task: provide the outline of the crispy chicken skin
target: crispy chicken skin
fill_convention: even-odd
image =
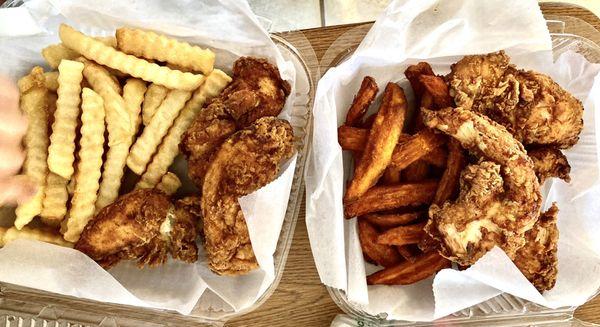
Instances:
[[[505,128],[486,117],[475,112],[459,108],[449,108],[438,111],[422,110],[425,126],[437,129],[459,141],[463,147],[480,158],[480,162],[466,167],[461,175],[459,198],[455,201],[449,201],[440,206],[433,204],[429,211],[430,220],[426,229],[431,236],[440,238],[442,255],[462,265],[471,265],[495,245],[499,246],[512,258],[525,241],[524,233],[531,228],[538,218],[541,201],[540,186],[534,171],[532,162],[521,143],[516,140]]]
[[[180,144],[180,150],[188,159],[189,175],[196,185],[201,188],[205,174],[212,157],[224,141],[240,128],[245,127],[262,117],[269,116],[277,116],[281,111],[290,92],[290,85],[280,77],[278,69],[264,59],[242,57],[234,63],[232,81],[227,88],[204,109],[200,111],[196,118],[185,133]]]
[[[196,262],[197,256],[195,218],[182,207],[178,205],[173,209],[168,196],[156,189],[138,189],[118,198],[114,203],[102,209],[86,226],[74,248],[89,256],[103,267],[107,269],[113,266],[121,260],[137,259],[139,268],[145,265],[153,267],[163,264],[167,259],[169,252],[174,258],[187,262]]]
[[[291,90],[289,83],[281,79],[279,71],[276,66],[272,65],[266,60],[261,58],[241,57],[234,63],[233,70],[233,82],[223,91],[222,98],[226,99],[227,108],[229,113],[240,127],[245,127],[262,117],[271,116],[277,116],[283,108],[285,101]]]
[[[446,78],[450,86],[450,93],[454,98],[456,105],[485,115],[504,126],[513,134],[516,139],[524,144],[545,145],[551,145],[561,148],[568,148],[576,143],[583,126],[583,107],[580,101],[562,88],[548,76],[531,71],[518,70],[509,62],[510,58],[502,51],[495,53],[467,56],[451,66],[451,72]]]
[[[534,163],[534,169],[541,185],[548,178],[556,177],[562,179],[567,182],[570,182],[570,173],[571,167],[566,157],[559,149],[551,147],[541,147],[528,150],[528,154]]]
[[[533,228],[525,234],[526,244],[517,251],[514,262],[528,280],[541,292],[552,289],[555,285],[558,267],[557,248],[559,233],[557,226],[558,207],[554,203],[546,212],[542,213]]]
[[[239,197],[249,194],[271,182],[278,173],[280,163],[293,155],[293,133],[291,125],[287,121],[272,117],[265,117],[258,120],[248,127],[232,135],[215,154],[207,170],[202,190],[202,213],[204,226],[205,246],[210,269],[219,274],[232,275],[247,273],[258,265],[252,249],[245,219],[238,201]]]

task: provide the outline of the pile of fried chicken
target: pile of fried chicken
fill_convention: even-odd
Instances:
[[[202,233],[210,269],[219,274],[234,275],[246,273],[258,266],[253,252],[245,219],[237,199],[253,192],[269,183],[277,176],[281,163],[291,157],[294,151],[292,126],[287,121],[276,118],[282,109],[290,92],[289,84],[281,79],[278,69],[264,59],[243,57],[234,62],[232,81],[219,96],[211,100],[199,113],[184,135],[179,148],[188,161],[189,175],[201,192],[175,201],[157,189],[140,189],[121,196],[117,201],[101,210],[87,225],[75,247],[92,258],[105,268],[109,268],[121,260],[137,260],[139,266],[156,266],[166,262],[169,253],[173,258],[187,262],[195,262],[198,258],[197,238]]]
[[[394,82],[387,82],[378,110],[370,115],[366,115],[378,92],[378,87],[373,77],[365,76],[348,110],[345,121],[338,129],[338,142],[343,150],[348,150],[354,159],[354,168],[343,198],[344,216],[349,219],[357,216],[357,231],[365,261],[384,267],[366,277],[369,285],[407,285],[423,280],[454,263],[464,268],[473,264],[495,246],[500,247],[534,286],[541,292],[553,288],[557,277],[558,207],[554,203],[543,213],[540,186],[547,179],[557,177],[569,183],[570,165],[561,150],[572,147],[577,142],[583,127],[583,105],[546,75],[516,68],[504,51],[495,53],[467,56],[451,66],[451,72],[445,76],[436,75],[429,64],[422,62],[408,67],[404,73],[414,93],[418,107],[410,122],[404,89]]]

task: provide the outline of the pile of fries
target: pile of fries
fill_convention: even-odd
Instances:
[[[384,91],[380,107],[376,113],[365,117],[378,92],[378,87],[373,78],[366,76],[348,111],[345,122],[338,130],[338,140],[343,150],[351,151],[354,159],[354,174],[348,185],[344,198],[344,209],[346,218],[358,217],[359,238],[365,260],[385,268],[367,277],[367,284],[407,285],[427,278],[444,268],[450,267],[451,263],[437,252],[437,241],[424,231],[428,216],[428,209],[431,204],[441,204],[457,195],[459,175],[467,162],[461,145],[423,126],[419,109],[414,113],[414,122],[407,121],[408,106],[403,88],[394,83],[388,83]],[[435,75],[427,62],[408,67],[405,73],[415,94],[419,107],[435,110],[450,107],[453,103],[443,78]]]
[[[49,66],[57,71],[44,72],[43,67],[34,67],[29,74],[19,80],[20,106],[30,123],[24,141],[26,155],[22,173],[39,186],[35,197],[17,206],[14,227],[0,229],[0,245],[17,238],[31,238],[69,247],[77,241],[84,227],[97,212],[114,201],[120,193],[126,166],[139,177],[135,188],[157,188],[168,194],[174,194],[181,185],[177,175],[167,171],[179,151],[178,147],[183,134],[205,102],[218,95],[232,79],[223,72],[213,68],[216,56],[212,51],[148,31],[125,28],[118,29],[115,37],[90,37],[64,24],[58,30],[62,43],[46,47],[41,53]],[[43,224],[29,224],[38,216]]]

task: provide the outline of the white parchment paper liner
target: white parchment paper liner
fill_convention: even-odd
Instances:
[[[314,108],[314,132],[306,176],[307,194],[307,226],[315,262],[322,282],[326,285],[346,291],[349,302],[371,314],[388,313],[388,319],[428,321],[476,304],[504,292],[553,308],[584,303],[600,287],[600,278],[597,273],[600,268],[600,242],[594,236],[598,230],[600,207],[596,199],[600,196],[598,154],[598,142],[595,132],[598,121],[596,107],[600,106],[598,73],[600,66],[591,64],[578,54],[567,52],[552,64],[552,43],[543,17],[536,1],[508,0],[477,1],[473,0],[401,0],[392,2],[376,22],[353,55],[345,62],[327,72],[318,85]],[[572,182],[552,181],[543,186],[545,207],[557,200],[560,210],[559,273],[555,289],[540,295],[499,248],[495,248],[469,269],[461,272],[448,269],[441,271],[435,278],[407,286],[366,286],[365,276],[379,269],[363,261],[354,220],[345,221],[343,217],[342,196],[350,162],[337,143],[337,127],[342,124],[347,110],[364,76],[373,76],[382,90],[388,81],[397,82],[406,90],[409,101],[414,97],[403,73],[408,65],[424,60],[431,63],[436,74],[447,74],[450,65],[465,55],[491,52],[505,49],[519,67],[536,70],[550,75],[560,84],[585,103],[585,126],[578,144],[565,152],[572,166]]]
[[[273,259],[286,210],[295,166],[295,158],[286,164],[275,181],[241,200],[255,254],[259,260],[260,268],[245,276],[233,277],[218,276],[208,270],[203,250],[197,264],[186,264],[171,260],[164,266],[154,269],[139,270],[131,263],[124,262],[106,272],[84,255],[76,251],[36,242],[20,241],[12,243],[0,250],[0,281],[36,288],[52,292],[108,302],[154,307],[175,310],[188,315],[208,287],[219,296],[208,302],[212,309],[241,310],[253,304],[275,279]],[[44,64],[40,51],[45,46],[58,42],[58,24],[65,22],[92,35],[114,35],[115,28],[128,26],[151,29],[211,48],[218,54],[215,66],[230,73],[233,62],[240,56],[252,56],[265,57],[277,65],[283,78],[292,84],[292,92],[280,117],[289,119],[294,96],[295,69],[292,63],[285,60],[267,33],[261,26],[245,1],[223,0],[190,1],[160,0],[140,1],[46,0],[33,0],[26,3],[23,8],[0,9],[0,56],[3,62],[0,72],[16,80],[34,66]]]

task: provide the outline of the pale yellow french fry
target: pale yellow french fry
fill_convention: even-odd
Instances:
[[[188,43],[164,36],[151,31],[127,28],[119,28],[116,32],[117,43],[119,49],[126,53],[149,59],[153,59],[179,66],[183,68],[187,68],[207,74],[212,71],[215,59],[215,55],[210,49],[203,49],[197,46],[193,46]]]
[[[9,228],[5,227],[0,227],[0,247],[4,246],[5,244],[3,240],[4,235],[5,235]]]
[[[180,180],[176,175],[171,172],[167,172],[161,179],[160,183],[156,186],[157,189],[163,192],[168,195],[172,195],[180,188],[182,184]]]
[[[105,117],[104,108],[104,103],[101,96],[90,89],[84,87],[82,95],[82,114],[81,118],[82,122],[78,169],[75,178],[75,190],[71,201],[71,205],[64,233],[64,239],[71,242],[76,242],[88,221],[93,217],[95,210],[95,206],[101,173],[102,161],[102,156],[104,149],[104,121]]]
[[[64,240],[61,235],[61,234],[54,230],[49,228],[35,228],[26,226],[20,230],[14,227],[7,229],[4,233],[0,233],[0,246],[3,246],[14,240],[19,239],[24,239],[35,240],[53,244],[61,246],[69,247],[73,247],[73,244]]]
[[[169,90],[169,89],[161,85],[155,84],[153,83],[148,86],[148,89],[145,95],[142,111],[142,117],[144,126],[147,126],[150,122],[156,111],[165,98]]]
[[[188,91],[171,90],[157,110],[149,125],[145,128],[142,134],[136,141],[131,148],[127,161],[127,166],[134,172],[139,175],[143,173],[152,156],[155,152],[163,137],[167,134],[168,130],[179,113],[186,103],[190,98],[192,93]]]
[[[58,89],[59,84],[58,83],[58,77],[59,73],[55,71],[51,72],[48,72],[44,73],[45,79],[45,87],[51,91],[56,92]]]
[[[141,114],[142,103],[144,100],[144,96],[147,90],[146,83],[139,79],[131,78],[127,80],[127,81],[123,89],[123,97],[127,107],[133,127],[133,131],[132,136],[135,136],[137,133],[142,119],[140,114]]]
[[[56,93],[52,92],[48,92],[47,95],[47,102],[48,106],[47,111],[47,118],[48,136],[51,132],[51,127],[54,121],[54,114],[56,110],[56,104],[58,97]]]
[[[80,53],[85,57],[95,61],[100,64],[116,69],[122,72],[149,82],[153,82],[167,87],[173,89],[178,89],[192,91],[201,85],[204,79],[204,75],[185,73],[160,66],[116,50],[91,37],[82,34],[66,24],[62,24],[59,31],[60,37],[63,43],[68,47]]]
[[[179,152],[179,144],[184,133],[192,122],[205,103],[212,98],[217,96],[232,80],[229,76],[220,70],[216,69],[208,75],[205,82],[199,89],[195,91],[192,97],[186,104],[164,138],[152,160],[135,188],[154,188],[166,172]]]
[[[59,65],[62,60],[73,60],[80,56],[79,52],[74,51],[67,47],[62,44],[55,44],[47,47],[42,50],[42,55],[51,68],[56,69]]]
[[[69,196],[67,189],[68,180],[54,173],[49,173],[46,180],[46,184],[41,215],[45,223],[52,226],[58,225],[64,218],[67,212],[67,204]]]
[[[115,48],[117,47],[117,41],[115,37],[111,36],[102,37],[96,36],[98,37],[93,37],[97,40],[108,46]]]
[[[23,165],[23,174],[32,181],[37,184],[38,189],[33,197],[27,201],[20,204],[16,209],[16,215],[15,226],[20,229],[27,224],[42,211],[42,201],[44,194],[46,176],[48,175],[48,171],[47,160],[49,139],[48,138],[48,120],[47,116],[48,100],[48,91],[45,86],[45,80],[42,67],[35,67],[28,76],[21,79],[18,84],[20,92],[20,105],[21,109],[27,118],[29,123],[24,140],[26,155]]]
[[[59,66],[59,83],[57,105],[52,128],[51,142],[48,151],[48,164],[49,170],[69,180],[74,172],[74,161],[75,141],[77,122],[79,114],[79,110],[82,76],[84,65],[78,61],[63,60]]]

